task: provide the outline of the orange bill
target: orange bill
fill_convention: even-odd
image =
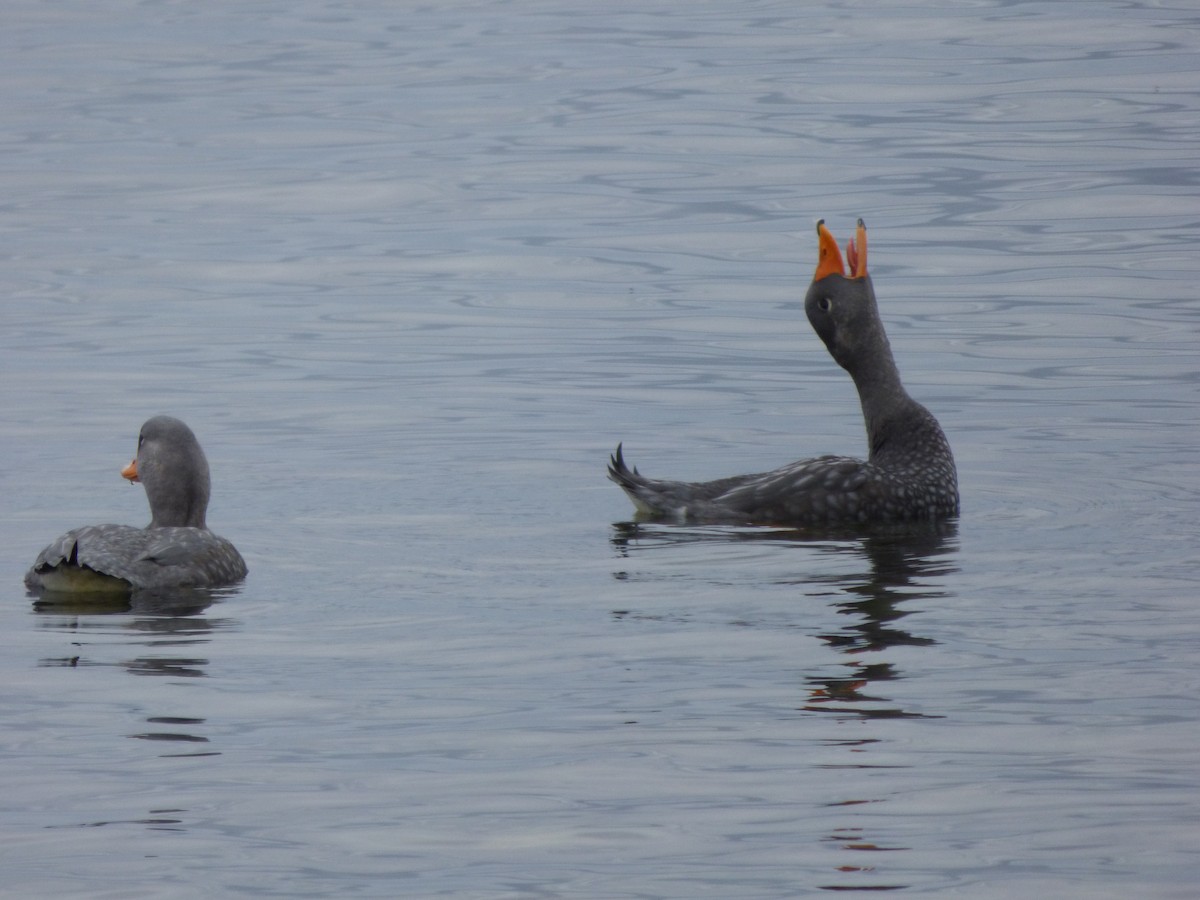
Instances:
[[[813,281],[819,281],[833,274],[844,275],[844,266],[841,254],[836,240],[827,228],[823,219],[817,223],[817,229],[819,240],[819,260]]]
[[[121,470],[120,474],[132,483],[136,483],[138,479],[137,462],[135,457],[126,467]]]
[[[850,270],[850,277],[854,279],[862,278],[867,275],[867,244],[865,223],[862,218],[858,218],[855,237],[847,245],[847,259]]]

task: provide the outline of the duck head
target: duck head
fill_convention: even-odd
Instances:
[[[819,250],[818,265],[805,299],[806,314],[813,328],[835,360],[852,374],[875,360],[890,358],[890,348],[879,316],[872,282],[867,270],[867,245],[865,223],[858,219],[855,238],[848,242],[846,252],[847,268],[836,240],[822,220],[817,223]]]

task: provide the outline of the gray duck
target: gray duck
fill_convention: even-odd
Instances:
[[[140,431],[135,459],[121,473],[128,481],[143,483],[153,519],[145,528],[113,524],[92,525],[71,530],[43,549],[24,578],[27,588],[38,594],[128,593],[134,590],[224,586],[241,581],[247,573],[245,562],[232,543],[207,529],[206,514],[210,493],[210,474],[207,460],[192,430],[177,418],[157,416],[146,421]]]
[[[641,515],[677,522],[788,525],[859,526],[947,519],[960,512],[956,468],[949,444],[936,418],[904,389],[879,313],[872,281],[867,271],[866,228],[859,218],[855,237],[847,246],[848,271],[837,243],[822,219],[817,225],[820,260],[805,299],[805,315],[835,361],[850,374],[858,390],[870,450],[867,460],[829,455],[794,462],[772,471],[694,483],[651,479],[626,465],[620,444],[610,459],[607,476],[626,492]]]

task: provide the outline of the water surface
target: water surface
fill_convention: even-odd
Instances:
[[[13,3],[4,15],[0,174],[3,497],[0,629],[3,891],[22,896],[788,897],[825,891],[898,890],[978,897],[1191,897],[1200,826],[1197,792],[1198,397],[1197,14],[1185,3],[615,3],[254,3]],[[871,265],[885,321],[908,388],[940,417],[959,460],[964,515],[940,534],[851,537],[751,529],[632,526],[626,498],[602,477],[606,454],[622,439],[629,459],[651,475],[705,478],[766,469],[809,454],[864,452],[854,389],[803,321],[802,299],[817,256],[812,224],[823,216],[843,242],[860,214],[871,228]],[[252,575],[236,590],[101,606],[37,604],[21,590],[22,572],[51,537],[79,523],[146,520],[145,494],[118,478],[144,418],[164,411],[189,421],[214,468],[210,525],[239,544]]]

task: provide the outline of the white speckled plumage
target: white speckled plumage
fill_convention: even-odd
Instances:
[[[641,514],[677,521],[761,524],[851,526],[944,519],[958,515],[959,503],[956,469],[948,442],[936,418],[904,390],[879,314],[873,286],[866,268],[866,231],[860,219],[855,240],[847,246],[848,275],[836,242],[822,221],[818,223],[819,263],[804,303],[808,320],[833,357],[852,376],[859,393],[870,448],[867,460],[829,455],[803,460],[767,472],[696,483],[650,479],[626,465],[620,445],[610,460],[609,477],[623,489]]]
[[[85,526],[64,534],[44,549],[24,578],[27,588],[38,593],[126,593],[134,590],[222,586],[238,582],[248,573],[244,561],[232,543],[206,528],[206,514],[210,488],[208,462],[191,429],[179,419],[161,415],[146,421],[140,432],[136,459],[121,474],[144,485],[153,520],[146,528],[112,524]]]

